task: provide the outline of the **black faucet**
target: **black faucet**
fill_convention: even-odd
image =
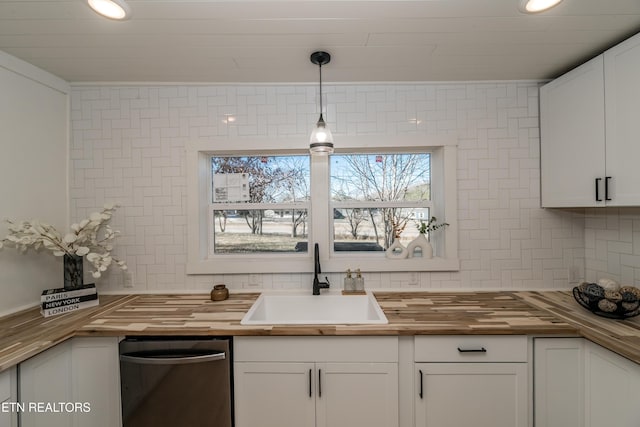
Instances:
[[[317,276],[321,273],[321,269],[319,255],[319,247],[318,243],[315,243],[314,248],[314,260],[315,264],[314,268],[313,291],[313,295],[320,295],[320,289],[326,289],[330,287],[329,279],[325,276],[325,282],[320,282]]]

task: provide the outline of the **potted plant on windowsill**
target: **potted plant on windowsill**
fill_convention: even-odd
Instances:
[[[447,222],[437,223],[437,218],[433,215],[426,223],[422,220],[416,224],[419,234],[415,239],[408,244],[407,249],[409,258],[415,257],[417,250],[420,249],[422,258],[429,259],[433,257],[433,249],[429,238],[432,232],[443,228],[449,225]]]

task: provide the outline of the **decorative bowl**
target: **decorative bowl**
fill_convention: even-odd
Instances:
[[[640,289],[630,286],[625,286],[621,287],[617,290],[608,290],[595,283],[583,283],[573,289],[573,295],[577,302],[585,308],[597,315],[604,317],[615,319],[625,319],[640,315]]]

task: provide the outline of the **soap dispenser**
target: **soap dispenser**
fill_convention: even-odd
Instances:
[[[356,276],[354,280],[355,284],[355,290],[358,291],[364,291],[364,279],[362,276],[360,269],[357,269]]]
[[[344,279],[344,291],[349,292],[351,292],[355,290],[355,286],[354,279],[352,276],[351,270],[349,269],[348,269],[346,274],[347,274],[345,278]]]

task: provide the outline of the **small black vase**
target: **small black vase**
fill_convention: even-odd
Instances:
[[[64,273],[64,289],[73,289],[79,287],[83,285],[83,257],[76,255],[63,255]]]

